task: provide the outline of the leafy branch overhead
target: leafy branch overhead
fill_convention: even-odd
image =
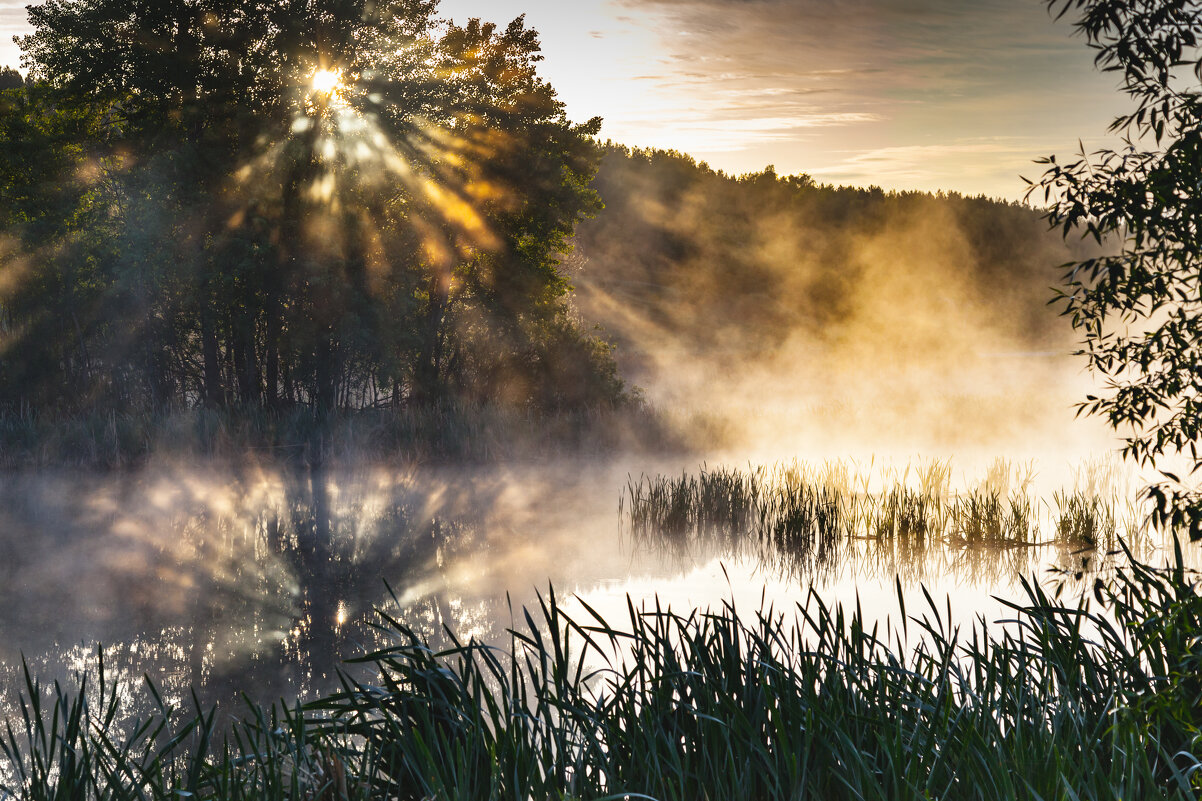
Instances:
[[[1155,523],[1189,530],[1193,539],[1202,538],[1202,495],[1189,477],[1202,468],[1198,445],[1202,429],[1202,190],[1198,178],[1202,165],[1202,66],[1198,46],[1202,28],[1202,9],[1196,3],[1145,0],[1047,0],[1055,16],[1076,15],[1076,29],[1094,51],[1097,68],[1120,75],[1122,91],[1132,99],[1131,110],[1115,119],[1110,130],[1122,137],[1122,148],[1100,150],[1064,164],[1049,156],[1045,175],[1029,191],[1049,205],[1049,222],[1063,231],[1092,237],[1107,247],[1103,255],[1069,264],[1059,302],[1084,339],[1082,351],[1093,371],[1105,379],[1105,389],[1082,404],[1083,411],[1105,417],[1124,437],[1124,454],[1140,464],[1159,467],[1161,479],[1147,490],[1155,505]],[[1185,473],[1168,467],[1165,458],[1185,460]]]

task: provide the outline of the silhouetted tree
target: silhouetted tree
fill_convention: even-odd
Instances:
[[[22,282],[5,300],[8,340],[0,354],[0,400],[74,404],[275,406],[301,403],[322,410],[388,403],[438,401],[453,395],[537,404],[561,396],[556,354],[581,335],[566,316],[568,284],[557,267],[576,222],[599,206],[588,184],[595,170],[597,121],[572,125],[550,86],[537,75],[539,40],[520,18],[503,28],[473,20],[462,26],[436,19],[431,0],[280,2],[272,0],[49,0],[28,10],[34,32],[20,41],[37,96],[7,109],[2,124],[29,149],[59,149],[46,168],[10,159],[0,180],[5,200],[58,183],[75,191],[58,212],[33,204],[8,223],[25,244],[18,258],[42,279]],[[593,346],[588,369],[607,375],[607,352]],[[67,131],[60,123],[64,114],[91,121]],[[60,326],[69,307],[79,324]],[[45,320],[44,336],[29,335]]]
[[[11,89],[23,88],[25,84],[24,79],[18,71],[8,66],[0,67],[0,91]]]
[[[1105,0],[1049,0],[1048,7],[1059,16],[1076,12],[1076,27],[1096,54],[1097,67],[1117,74],[1134,106],[1111,124],[1111,132],[1122,135],[1123,147],[1084,154],[1066,163],[1047,158],[1048,170],[1032,190],[1050,204],[1049,220],[1065,234],[1079,233],[1111,246],[1106,255],[1071,263],[1061,295],[1063,309],[1085,340],[1082,352],[1093,371],[1105,379],[1105,389],[1082,404],[1086,411],[1104,416],[1114,428],[1125,433],[1124,454],[1143,465],[1157,465],[1165,455],[1184,455],[1191,473],[1202,467],[1198,446],[1202,428],[1202,236],[1202,86],[1198,46],[1202,28],[1202,7],[1192,2]],[[1149,489],[1158,522],[1189,531],[1192,539],[1202,538],[1202,496],[1186,477],[1162,468],[1162,479]]]

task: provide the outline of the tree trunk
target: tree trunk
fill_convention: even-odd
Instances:
[[[232,332],[234,355],[234,363],[239,402],[246,406],[256,405],[260,400],[257,363],[252,322],[243,314],[236,314],[233,319]]]
[[[335,362],[337,349],[333,341],[333,332],[326,332],[317,348],[315,376],[316,386],[315,410],[318,417],[324,419],[335,410],[337,399],[337,377],[339,373],[338,366]]]
[[[203,392],[205,405],[212,407],[217,407],[224,404],[224,394],[222,386],[218,338],[211,308],[207,303],[201,315],[201,335],[202,341],[204,385]]]
[[[280,363],[279,354],[279,344],[282,328],[281,305],[276,287],[269,288],[266,309],[267,317],[265,351],[265,403],[268,408],[279,408]]]
[[[420,405],[434,405],[443,399],[444,391],[442,369],[444,321],[449,299],[449,278],[436,273],[429,280],[429,303],[422,326],[421,341],[413,371],[413,382],[412,401]]]

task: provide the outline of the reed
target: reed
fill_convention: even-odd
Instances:
[[[830,564],[849,540],[867,540],[889,550],[920,555],[932,547],[975,548],[1030,548],[1049,544],[1102,554],[1118,550],[1121,535],[1131,544],[1143,543],[1145,532],[1132,522],[1120,527],[1116,510],[1122,506],[1119,492],[1098,487],[1097,477],[1089,477],[1082,489],[1054,492],[1052,504],[1040,504],[1031,494],[1033,467],[996,460],[979,484],[959,493],[950,489],[951,463],[938,460],[883,473],[883,486],[875,490],[871,469],[853,469],[843,462],[816,467],[797,463],[769,466],[702,468],[697,474],[672,477],[644,475],[628,481],[619,505],[625,532],[636,546],[696,552],[706,550],[749,555],[767,563],[792,563],[793,568]],[[1137,513],[1128,500],[1127,515],[1134,519]]]
[[[247,707],[223,735],[212,712],[173,710],[155,695],[158,712],[143,721],[123,721],[124,689],[107,682],[102,666],[75,691],[42,687],[27,673],[20,718],[9,722],[0,746],[0,795],[25,801],[139,799],[442,800],[474,799],[839,799],[1198,798],[1199,790],[1202,597],[1177,548],[1171,565],[1155,569],[1131,558],[1087,598],[1067,602],[1028,579],[1006,625],[971,622],[966,628],[928,594],[921,614],[906,609],[899,586],[899,616],[871,629],[859,607],[827,606],[817,594],[790,610],[679,610],[629,603],[624,621],[608,621],[582,602],[561,603],[552,591],[520,619],[503,648],[452,639],[450,647],[437,651],[401,620],[383,617],[391,644],[353,660],[374,678],[344,678],[341,690],[302,706]]]
[[[996,491],[976,490],[958,499],[954,509],[954,525],[951,539],[959,544],[992,546],[1029,545],[1036,544],[1039,535],[1037,514],[1030,499],[1025,493],[1004,498]]]
[[[1057,507],[1056,532],[1058,539],[1067,544],[1081,548],[1110,550],[1116,547],[1118,542],[1118,527],[1111,505],[1096,496],[1087,496],[1082,493],[1071,494],[1060,492],[1053,495]]]

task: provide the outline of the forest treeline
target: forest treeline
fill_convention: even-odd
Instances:
[[[677,152],[635,149],[609,144],[593,184],[605,203],[604,211],[578,225],[573,276],[580,310],[615,342],[623,373],[637,383],[654,383],[665,367],[660,354],[708,363],[714,372],[805,354],[794,367],[801,373],[824,359],[852,359],[872,350],[877,366],[921,366],[974,351],[1070,351],[1073,329],[1049,304],[1058,278],[1057,267],[1091,250],[1091,244],[1050,233],[1041,212],[1023,204],[950,193],[901,192],[820,184],[807,175],[778,175],[771,167],[754,174],[731,176]]]

